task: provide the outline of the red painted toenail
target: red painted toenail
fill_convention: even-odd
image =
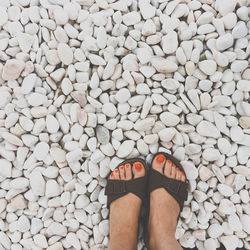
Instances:
[[[176,167],[175,164],[172,164],[172,167]]]
[[[110,176],[113,177],[114,173],[113,175],[113,171]]]
[[[141,164],[142,163],[136,163],[135,166],[136,170],[139,171],[140,171],[142,167]]]
[[[185,176],[184,172],[181,172],[183,176]]]
[[[115,169],[115,173],[118,173],[118,169]]]
[[[125,165],[128,169],[130,165],[128,164]]]
[[[125,168],[122,166],[119,168],[122,170]]]
[[[164,155],[161,154],[156,157],[157,162],[162,163],[165,159]]]

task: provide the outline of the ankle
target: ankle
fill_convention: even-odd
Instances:
[[[167,235],[161,235],[157,234],[159,235],[155,236],[152,235],[149,240],[149,249],[152,250],[165,250],[167,245],[167,249],[172,250],[181,250],[182,248],[178,242],[175,238],[175,236]]]

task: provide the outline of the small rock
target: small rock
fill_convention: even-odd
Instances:
[[[36,156],[36,159],[41,161],[45,159],[47,157],[49,150],[49,145],[47,143],[43,142],[39,142],[35,147],[34,149],[34,153],[33,151],[35,158]]]
[[[200,135],[209,137],[218,138],[220,137],[220,133],[219,131],[211,122],[207,121],[201,121],[196,128],[197,131]]]
[[[68,65],[72,63],[73,59],[73,52],[69,46],[65,43],[59,43],[57,47],[58,52],[58,56],[63,64]]]
[[[110,134],[108,129],[102,126],[98,125],[96,128],[96,133],[97,139],[100,143],[105,145],[105,144],[109,143],[110,138]]]
[[[127,26],[134,25],[140,22],[141,21],[141,17],[139,13],[135,11],[132,11],[128,13],[123,15],[122,18],[123,23]]]
[[[160,120],[167,126],[176,126],[180,121],[180,120],[179,116],[176,115],[169,112],[162,112],[164,113],[160,114]]]
[[[25,66],[25,63],[23,61],[15,59],[9,59],[5,64],[3,68],[2,74],[2,78],[5,80],[14,80],[18,78],[23,70]]]
[[[135,145],[135,142],[131,140],[125,140],[120,146],[117,151],[117,156],[120,158],[124,158],[128,156],[132,151]]]
[[[217,66],[215,61],[211,60],[205,60],[200,62],[199,61],[198,65],[201,71],[205,73],[207,75],[212,75],[216,72]]]
[[[220,156],[219,150],[212,148],[206,148],[203,152],[202,154],[203,158],[207,161],[215,161],[219,159],[221,155]]]
[[[60,193],[60,188],[58,184],[55,180],[51,179],[53,180],[48,180],[46,184],[46,188],[45,193],[46,197],[48,197],[49,198],[58,196]]]
[[[208,229],[207,231],[209,236],[212,238],[215,238],[213,239],[217,238],[223,234],[223,227],[219,224],[212,224]]]
[[[4,178],[6,178],[7,176],[7,178],[11,177],[12,166],[11,162],[7,161],[9,160],[4,159],[0,159],[0,176]]]
[[[178,67],[177,67],[176,63],[173,62],[162,57],[152,57],[150,60],[150,61],[152,65],[158,72],[163,73],[169,73],[174,72],[176,71]]]

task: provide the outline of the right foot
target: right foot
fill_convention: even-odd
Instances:
[[[160,188],[153,190],[150,194],[150,213],[149,218],[148,229],[150,236],[149,245],[151,245],[151,249],[154,249],[159,242],[163,243],[162,239],[167,239],[169,249],[182,249],[178,242],[175,239],[175,234],[177,223],[177,219],[180,212],[180,208],[178,202],[167,192],[165,188]],[[163,154],[158,154],[154,159],[152,163],[152,168],[162,174],[169,178],[179,180],[185,182],[185,174],[169,160],[167,160]],[[158,245],[157,249],[165,249]]]
[[[110,205],[110,240],[109,249],[136,249],[137,242],[137,238],[138,220],[142,202],[139,197],[132,193],[129,193],[113,201]],[[137,178],[145,176],[145,169],[141,162],[134,162],[132,165],[129,163],[122,165],[111,173],[109,179],[114,180],[121,180],[128,181],[134,178]],[[124,244],[123,240],[127,241]]]

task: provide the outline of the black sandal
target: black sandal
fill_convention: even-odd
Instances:
[[[150,193],[154,190],[160,188],[165,188],[168,193],[177,201],[180,207],[180,212],[178,216],[177,221],[178,221],[180,214],[183,208],[184,201],[187,200],[188,194],[188,183],[186,175],[184,170],[179,161],[171,155],[168,154],[164,152],[157,152],[153,157],[150,165],[148,182],[147,199],[146,218],[144,226],[146,229],[147,227],[150,211],[149,201],[150,203]],[[166,176],[153,169],[152,166],[153,160],[160,154],[164,155],[166,159],[171,161],[178,168],[184,173],[185,177],[185,182],[178,180],[169,178]],[[145,229],[144,234],[144,241],[147,248],[149,248],[149,238],[148,231],[149,230]]]
[[[146,163],[145,161],[139,158],[133,158],[124,161],[119,164],[116,168],[117,169],[122,165],[124,165],[130,163],[131,165],[136,162],[138,162],[142,163],[142,164],[145,169],[145,176],[137,178],[134,178],[130,180],[114,180],[108,179],[107,184],[105,190],[105,195],[107,195],[107,206],[109,209],[111,202],[129,193],[132,193],[139,197],[143,202],[145,202],[145,198],[147,178]],[[111,172],[108,176],[110,177]]]

